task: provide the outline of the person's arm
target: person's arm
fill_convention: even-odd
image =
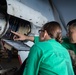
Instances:
[[[31,49],[27,60],[26,65],[24,70],[23,75],[38,75],[40,62],[41,52],[40,48],[38,48],[35,44]]]
[[[18,40],[22,41],[27,40],[34,41],[34,37],[32,36],[28,36],[21,34],[17,32],[11,31],[14,35],[13,39],[16,40]]]

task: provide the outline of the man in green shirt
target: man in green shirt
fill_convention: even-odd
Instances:
[[[25,68],[24,69],[23,75],[74,75],[74,74],[71,61],[68,51],[58,42],[55,40],[56,36],[57,38],[61,32],[61,29],[60,24],[54,21],[50,22],[49,22],[44,25],[40,31],[39,29],[39,40],[42,42],[36,42],[36,40],[36,39],[34,40],[34,37],[30,37],[28,38],[22,35],[21,37],[21,34],[16,33],[12,31],[12,33],[13,33],[18,36],[20,37],[18,38],[14,37],[14,40],[22,40],[27,38],[27,39],[32,38],[29,40],[33,41],[37,43],[35,43],[30,50],[30,53],[29,53]]]
[[[67,28],[68,26],[67,31],[67,38],[63,38],[63,40],[62,44],[66,49],[74,51],[75,55],[76,53],[76,19],[73,20],[72,19],[69,23],[68,21]]]

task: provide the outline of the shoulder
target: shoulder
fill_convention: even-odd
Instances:
[[[51,48],[51,44],[47,41],[42,41],[44,42],[39,42],[34,45],[41,48],[48,47],[50,46]]]
[[[66,43],[70,43],[69,39],[70,38],[67,37],[63,38],[63,43],[66,42]]]
[[[65,40],[69,40],[69,38],[68,37],[64,37],[61,39]]]
[[[44,51],[48,49],[48,50],[53,48],[49,41],[42,41],[44,42],[39,42],[34,44],[33,47],[41,50],[41,51],[45,50]]]

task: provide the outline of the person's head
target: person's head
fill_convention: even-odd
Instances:
[[[69,39],[71,43],[76,43],[76,19],[72,20],[67,23],[67,34]]]
[[[54,38],[58,41],[60,42],[61,40],[61,29],[62,31],[60,24],[59,23],[55,21],[50,21],[52,22],[49,22],[45,24],[44,25],[41,29],[40,31],[39,29],[40,35],[40,41],[48,40],[49,39]]]

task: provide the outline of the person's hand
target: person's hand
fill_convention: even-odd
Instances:
[[[19,33],[17,32],[12,31],[10,32],[14,34],[14,35],[13,39],[16,40],[20,40],[21,41],[26,40],[27,36]]]

